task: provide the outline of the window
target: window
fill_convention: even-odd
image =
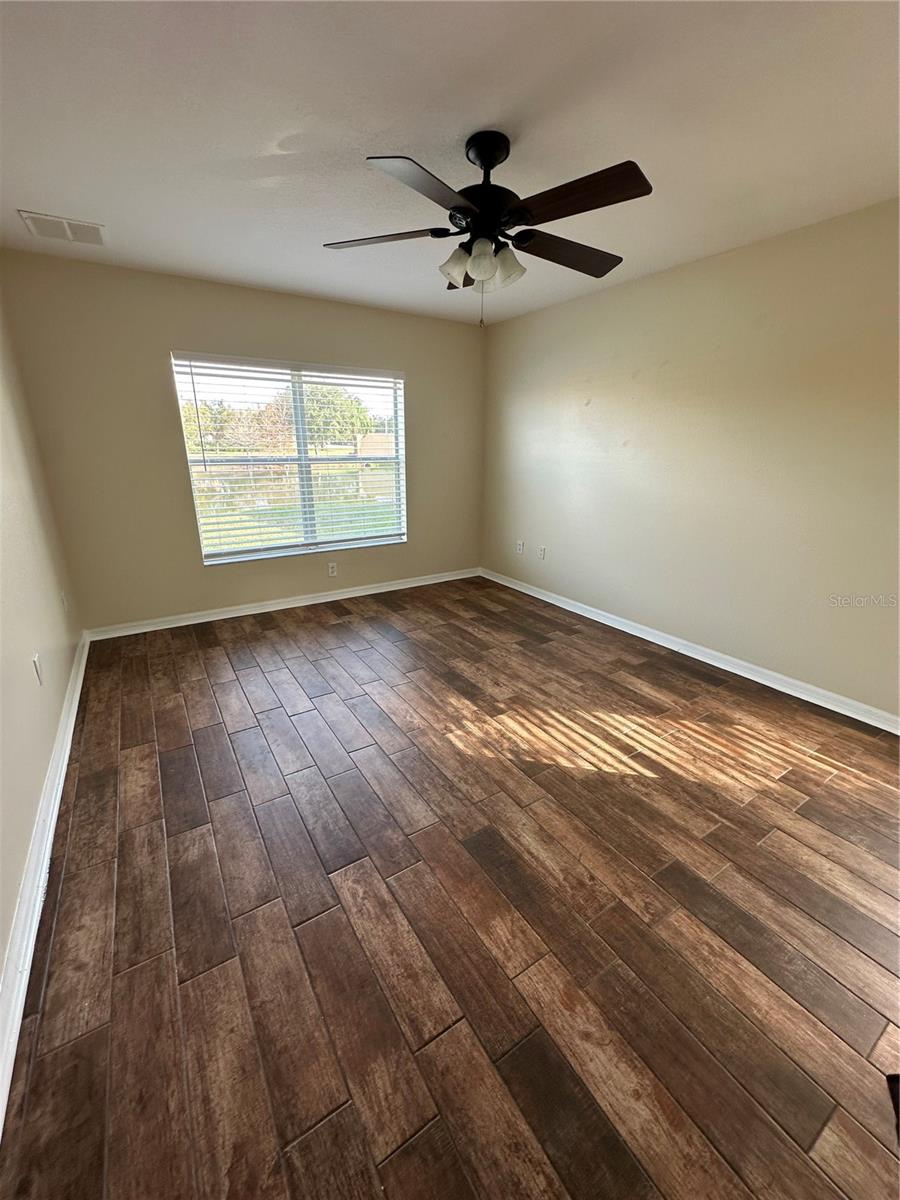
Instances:
[[[204,562],[208,564],[250,558],[404,541],[406,537],[403,376],[379,371],[346,371],[337,368],[234,360],[175,354],[172,361]]]

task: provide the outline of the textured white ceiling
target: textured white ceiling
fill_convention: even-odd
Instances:
[[[512,155],[494,178],[524,196],[629,157],[638,161],[655,187],[650,197],[549,225],[550,230],[624,255],[625,262],[603,283],[528,257],[528,275],[510,289],[485,298],[487,321],[509,317],[876,202],[897,193],[897,6],[890,3],[515,3],[3,3],[2,7],[1,238],[8,245],[476,321],[478,297],[445,291],[435,266],[448,254],[448,242],[414,241],[351,251],[325,251],[321,242],[441,224],[441,209],[365,165],[366,154],[409,154],[457,188],[479,177],[463,156],[465,137],[478,128],[500,128],[513,139]],[[77,247],[31,238],[15,212],[22,208],[104,223],[107,247]]]

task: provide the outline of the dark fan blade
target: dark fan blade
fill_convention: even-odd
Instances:
[[[454,230],[439,228],[433,228],[355,239],[323,244],[325,248],[348,248],[427,237],[436,238],[447,237],[459,232]]]
[[[456,208],[476,212],[475,206],[411,158],[400,156],[370,156],[366,160],[379,169],[430,199],[446,211]]]
[[[516,249],[597,278],[603,277],[624,260],[619,256],[538,230],[522,230],[511,239]]]
[[[462,287],[465,288],[472,286],[476,281],[466,273],[464,276]],[[451,282],[447,285],[447,290],[460,290],[456,285]]]
[[[516,212],[522,212],[521,224],[537,225],[633,199],[651,193],[652,187],[637,164],[629,160],[526,198],[516,205]]]

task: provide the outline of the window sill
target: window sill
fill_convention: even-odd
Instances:
[[[245,552],[226,553],[219,556],[203,558],[203,566],[210,567],[266,559],[290,557],[301,555],[343,551],[403,543],[407,541],[406,533],[380,538],[372,538],[355,541],[342,541],[330,543],[318,543],[314,545],[295,545],[284,547],[252,550]]]

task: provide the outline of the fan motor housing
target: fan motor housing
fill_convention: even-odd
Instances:
[[[509,189],[490,183],[481,183],[460,188],[458,193],[471,202],[476,210],[456,209],[450,211],[449,219],[458,229],[468,231],[475,237],[494,238],[510,224],[520,223],[509,219],[519,204],[520,197]]]

